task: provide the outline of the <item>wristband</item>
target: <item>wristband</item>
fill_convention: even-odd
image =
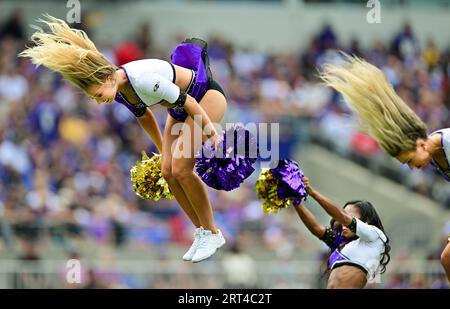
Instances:
[[[181,91],[180,90],[180,94],[178,98],[173,104],[178,107],[180,108],[184,106],[187,98],[187,94],[185,92]]]

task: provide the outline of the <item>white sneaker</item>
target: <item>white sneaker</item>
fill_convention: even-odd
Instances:
[[[196,251],[192,259],[192,262],[196,263],[208,258],[214,254],[217,250],[217,249],[221,247],[225,244],[225,240],[220,230],[219,229],[217,234],[213,234],[210,230],[204,230],[201,237]]]
[[[194,240],[191,246],[187,252],[185,253],[183,257],[182,257],[184,261],[191,261],[196,251],[199,244],[200,239],[203,234],[203,227],[201,227],[195,229],[194,238]]]

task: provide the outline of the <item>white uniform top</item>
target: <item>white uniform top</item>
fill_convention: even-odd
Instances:
[[[173,65],[166,61],[158,59],[144,59],[130,62],[121,66],[124,70],[133,90],[140,100],[144,102],[149,107],[153,105],[161,103],[164,100],[173,103],[177,100],[180,94],[180,89],[175,83],[175,69]]]
[[[439,133],[441,136],[441,145],[444,152],[444,156],[446,160],[448,167],[447,169],[443,169],[435,160],[430,161],[437,169],[444,178],[448,181],[450,181],[450,163],[449,165],[450,159],[450,128],[446,128],[446,129],[437,130],[430,135],[433,135]]]
[[[351,263],[359,265],[365,269],[371,275],[375,274],[379,266],[382,255],[385,249],[385,245],[387,238],[383,232],[378,228],[372,225],[369,225],[356,218],[356,234],[359,238],[350,242],[343,247],[339,252],[348,260],[340,260],[335,262],[333,266],[350,262]]]

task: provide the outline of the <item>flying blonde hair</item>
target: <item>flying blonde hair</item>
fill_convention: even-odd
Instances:
[[[44,13],[45,19],[39,19],[36,21],[46,24],[51,31],[48,33],[44,32],[40,27],[33,26],[37,31],[30,37],[35,46],[28,47],[17,56],[22,57],[27,57],[31,59],[32,63],[38,66],[42,65],[53,71],[60,73],[66,79],[86,92],[88,86],[93,85],[100,85],[104,83],[111,74],[114,74],[116,67],[111,63],[100,53],[84,31],[71,28],[62,20]]]
[[[347,60],[342,67],[329,64],[324,65],[324,70],[320,73],[320,77],[326,85],[341,93],[351,109],[359,115],[362,120],[367,126],[367,133],[377,140],[380,146],[390,155],[394,157],[405,151],[416,150],[416,140],[420,138],[427,139],[427,128],[425,124],[399,96],[395,92],[393,88],[381,70],[362,59],[342,53]]]

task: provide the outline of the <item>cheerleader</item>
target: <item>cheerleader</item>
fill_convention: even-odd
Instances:
[[[183,131],[194,132],[194,116],[200,116],[204,139],[208,138],[215,146],[220,139],[213,125],[221,120],[224,115],[227,104],[222,88],[212,79],[208,59],[206,42],[198,39],[186,40],[175,48],[170,62],[157,59],[148,59],[133,61],[118,68],[110,62],[97,49],[94,44],[83,31],[70,28],[64,21],[45,14],[45,20],[39,19],[51,29],[48,33],[41,30],[34,33],[31,38],[34,44],[18,55],[22,57],[28,57],[35,65],[43,65],[51,70],[62,74],[64,78],[84,91],[86,95],[100,103],[111,103],[116,101],[126,106],[134,115],[155,144],[162,156],[162,174],[167,181],[171,191],[186,214],[195,227],[194,241],[182,259],[188,261],[199,262],[213,255],[226,241],[214,222],[212,209],[204,183],[193,170],[195,162],[194,153],[202,146],[194,147],[194,136],[188,137],[183,136]],[[164,131],[162,135],[150,107],[158,104],[169,107]],[[184,128],[178,135],[173,135],[171,127],[182,122]]]
[[[327,271],[329,275],[327,288],[364,288],[367,283],[367,278],[374,277],[377,272],[384,273],[390,258],[389,253],[390,249],[389,240],[385,234],[382,223],[375,209],[369,201],[348,201],[343,208],[337,206],[330,200],[311,187],[308,177],[302,177],[307,192],[332,218],[329,227],[325,227],[318,223],[313,214],[302,204],[294,204],[297,213],[310,232],[324,242],[330,249],[330,254],[327,263]]]
[[[368,132],[388,154],[409,167],[421,169],[431,164],[445,180],[450,181],[450,128],[442,129],[428,134],[426,125],[396,93],[381,70],[362,59],[345,55],[348,61],[341,67],[330,65],[325,65],[321,77],[325,84],[342,94],[346,102],[355,113],[359,115],[366,126]],[[441,256],[441,261],[450,282],[450,238]]]

